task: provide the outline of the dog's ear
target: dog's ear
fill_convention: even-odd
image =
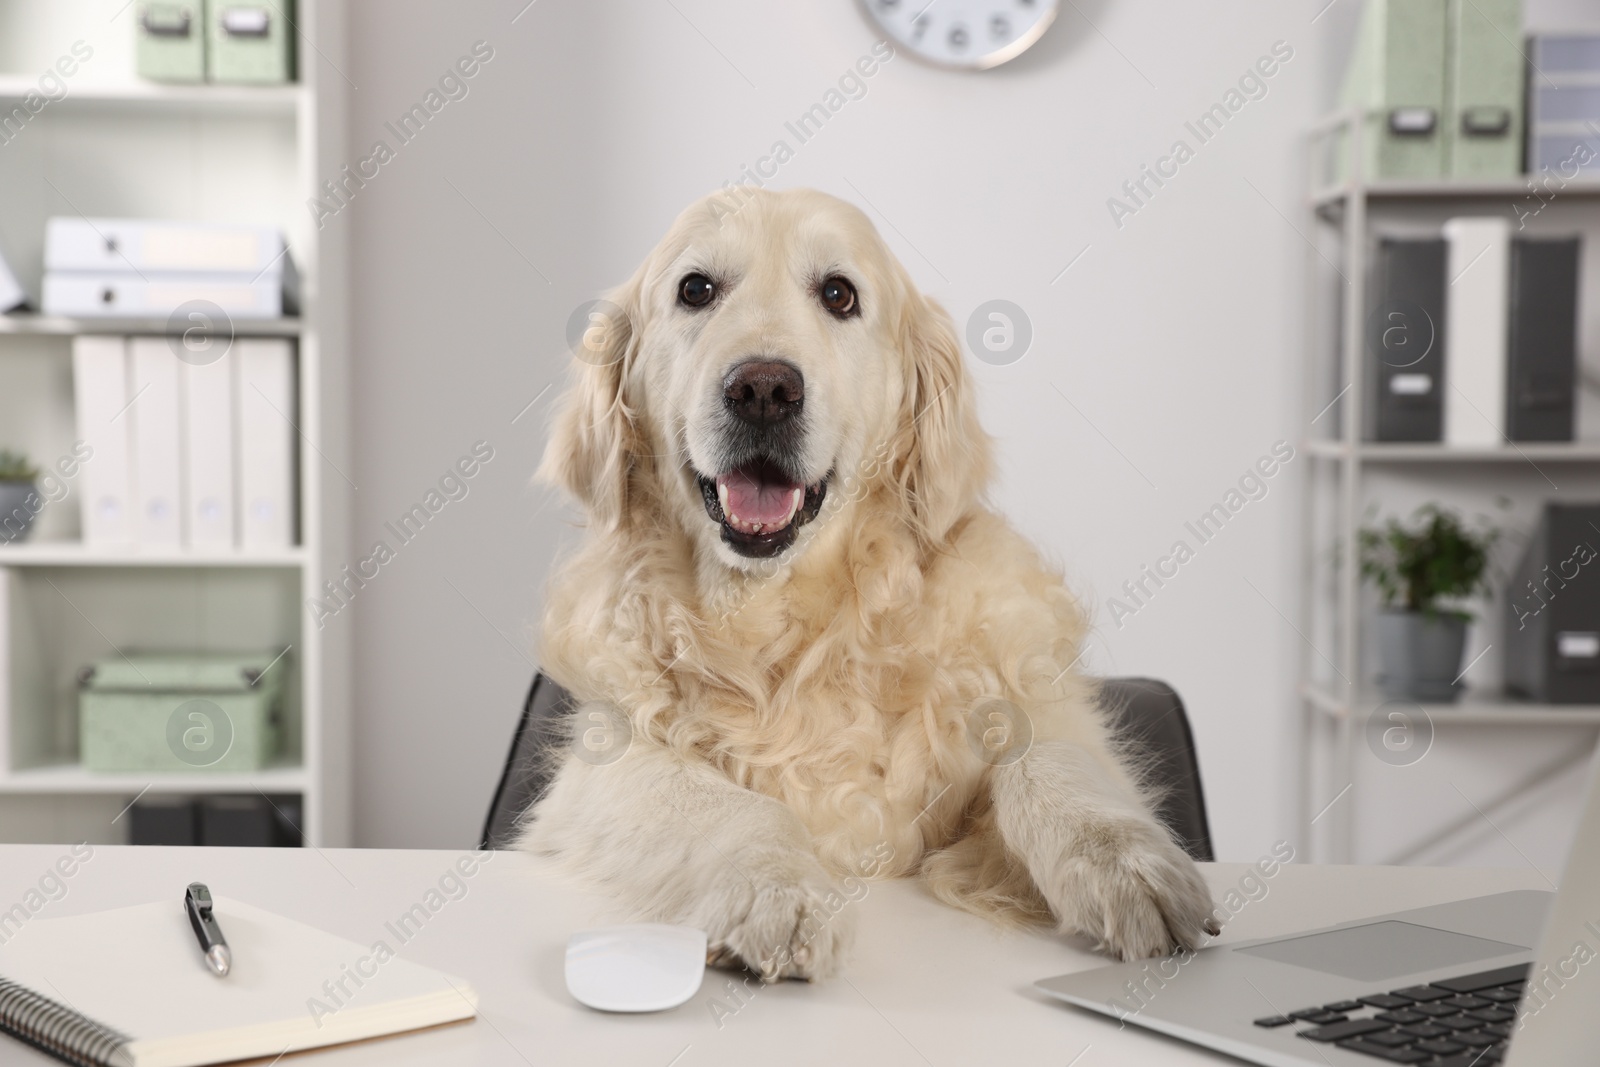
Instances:
[[[892,469],[896,490],[919,538],[928,546],[939,543],[985,488],[991,470],[991,441],[978,422],[974,408],[973,388],[951,320],[943,308],[912,290],[908,295],[899,333],[907,390],[898,419]]]
[[[585,506],[593,526],[602,531],[617,529],[627,514],[629,473],[637,450],[637,416],[628,403],[624,387],[639,345],[641,272],[590,310],[586,328],[574,347],[573,379],[552,426],[551,435],[536,477],[564,488]]]

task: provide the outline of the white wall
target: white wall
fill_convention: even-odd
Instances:
[[[996,72],[963,76],[896,58],[810,142],[800,146],[782,125],[817,101],[876,39],[850,0],[769,6],[723,0],[533,5],[469,2],[357,5],[350,35],[352,161],[437,79],[478,38],[496,50],[464,100],[452,103],[327,225],[353,226],[358,545],[383,535],[381,523],[408,508],[475,439],[490,440],[497,454],[462,502],[452,504],[331,625],[354,625],[357,649],[357,839],[365,845],[458,845],[477,833],[531,670],[530,625],[563,524],[558,506],[525,484],[541,450],[546,396],[513,426],[518,410],[563,372],[563,324],[575,304],[627,276],[677,211],[785,138],[798,150],[774,184],[817,186],[863,204],[917,279],[963,322],[979,302],[999,296],[1023,306],[1036,329],[1031,352],[1012,367],[977,366],[985,423],[1001,440],[1000,506],[1062,561],[1101,624],[1089,661],[1098,671],[1153,674],[1174,682],[1192,707],[1219,845],[1228,857],[1253,857],[1290,828],[1294,635],[1273,608],[1293,616],[1294,464],[1138,616],[1113,627],[1103,603],[1279,439],[1295,440],[1300,241],[1295,136],[1312,110],[1317,32],[1303,6],[1252,0],[1219,15],[1210,5],[1078,0],[1030,55]],[[1295,55],[1228,127],[1119,230],[1105,206],[1121,183],[1161,156],[1278,39]]]
[[[332,624],[355,628],[358,843],[375,846],[458,846],[477,835],[530,674],[542,583],[571,515],[527,480],[542,449],[545,414],[564,366],[564,323],[576,304],[626,277],[685,203],[725,182],[784,138],[796,153],[772,184],[821,187],[862,205],[921,284],[964,322],[980,302],[1001,297],[1024,307],[1036,332],[1031,351],[1011,367],[974,363],[986,425],[1001,441],[997,504],[1060,560],[1099,627],[1087,663],[1098,672],[1165,677],[1185,696],[1198,737],[1215,838],[1223,859],[1251,859],[1293,832],[1297,768],[1296,637],[1299,456],[1135,616],[1115,622],[1107,603],[1277,441],[1302,439],[1299,384],[1305,220],[1299,134],[1324,107],[1353,22],[1354,0],[1289,4],[1265,0],[1199,5],[1157,0],[1076,0],[1034,50],[1001,70],[975,75],[936,71],[900,55],[803,146],[783,126],[818,100],[876,39],[852,0],[770,5],[711,0],[609,4],[466,0],[444,6],[412,2],[355,5],[350,36],[352,163],[440,76],[478,38],[495,50],[465,99],[451,103],[326,225],[353,228],[357,544],[366,546],[478,439],[491,441],[496,459]],[[1202,145],[1186,128],[1280,40],[1294,54],[1213,140]],[[1196,153],[1134,216],[1113,223],[1106,200],[1184,138]]]

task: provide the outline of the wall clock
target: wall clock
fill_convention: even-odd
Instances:
[[[894,44],[919,58],[938,65],[964,69],[986,69],[1002,64],[1021,54],[1041,37],[1057,14],[1060,0],[860,0],[868,17]]]

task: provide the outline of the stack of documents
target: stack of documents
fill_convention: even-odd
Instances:
[[[55,218],[47,221],[42,309],[50,315],[177,319],[175,329],[222,329],[229,319],[277,319],[296,310],[297,279],[281,233],[271,227],[121,219]]]

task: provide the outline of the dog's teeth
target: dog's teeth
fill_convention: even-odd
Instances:
[[[782,529],[790,524],[798,513],[803,508],[807,492],[805,486],[797,487],[791,490],[785,515],[781,520],[755,522],[743,518],[732,510],[729,491],[725,483],[717,482],[717,494],[724,521],[731,527],[743,533],[757,535],[769,531]]]

